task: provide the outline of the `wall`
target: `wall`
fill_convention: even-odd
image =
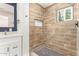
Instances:
[[[45,45],[52,50],[56,51],[65,55],[76,55],[76,49],[77,51],[76,46],[76,36],[77,32],[76,34],[77,30],[77,27],[76,29],[75,24],[77,19],[77,15],[76,8],[77,10],[76,6],[77,8],[77,4],[73,4],[67,3],[69,4],[63,3],[59,3],[61,4],[54,4],[54,5],[47,8],[46,7],[45,18],[44,16],[45,22],[44,20],[45,27],[44,25],[45,29],[44,30],[45,34],[48,34],[44,37],[46,37],[45,41],[46,39]],[[74,19],[70,21],[68,21],[58,22],[56,18],[56,10],[67,7],[69,6],[73,6],[74,10]]]
[[[79,57],[79,26],[77,28],[77,54]],[[77,11],[76,9],[77,15],[77,19],[79,25],[79,4],[79,3],[77,3]]]
[[[29,4],[27,3],[18,3],[17,7],[18,6],[17,8],[18,12],[18,20],[20,20],[17,25],[18,25],[18,34],[23,34],[23,55],[29,55]]]
[[[39,5],[35,3],[30,3],[30,15],[29,13],[30,17],[30,21],[29,19],[30,25],[30,48],[32,49],[42,44],[43,44],[44,40],[43,27],[36,27],[35,24],[35,19],[38,19],[43,21],[44,9]]]

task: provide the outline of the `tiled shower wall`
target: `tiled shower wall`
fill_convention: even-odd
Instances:
[[[77,54],[79,57],[79,25],[77,28]],[[79,3],[77,3],[77,11],[76,9],[77,15],[77,20],[79,24]]]
[[[77,50],[76,47],[76,37],[77,33],[75,32],[77,32],[77,28],[76,28],[75,24],[77,21],[77,4],[73,4],[67,3],[69,4],[64,3],[66,4],[62,3],[60,4],[54,4],[54,5],[47,8],[46,7],[46,11],[45,16],[46,14],[44,23],[45,25],[45,31],[43,31],[47,34],[46,38],[47,36],[46,40],[45,45],[52,50],[56,51],[65,55],[76,55]],[[57,22],[59,21],[55,18],[57,17],[56,14],[57,14],[56,11],[57,10],[61,9],[62,8],[68,7],[69,6],[73,6],[74,10],[74,19],[69,21]]]
[[[40,5],[36,4],[30,4],[30,48],[32,49],[42,44],[43,44],[51,50],[53,50],[65,55],[76,55],[77,53],[76,41],[77,31],[77,26],[76,28],[75,24],[77,21],[78,8],[77,7],[78,4],[74,4],[73,2],[73,4],[69,3],[55,3],[55,4],[50,6],[46,8],[42,8]],[[70,6],[73,6],[74,11],[74,15],[72,16],[74,16],[73,20],[68,21],[58,22],[59,21],[55,18],[57,18],[56,11],[62,8],[65,8]],[[37,27],[33,24],[35,24],[34,21],[35,23],[34,19],[36,19],[43,20],[44,24],[43,23],[43,27]]]
[[[42,20],[43,22],[44,9],[39,5],[34,3],[30,3],[30,21],[29,19],[30,25],[30,48],[32,49],[42,44],[43,44],[44,40],[43,27],[39,27],[35,26],[35,19]]]

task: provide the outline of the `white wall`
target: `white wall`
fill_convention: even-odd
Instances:
[[[19,34],[23,34],[24,38],[23,36],[23,53],[24,55],[28,55],[29,51],[29,4],[27,3],[22,3],[24,4],[18,3],[17,7],[18,5],[17,11],[18,9],[18,18],[20,21],[18,25],[19,26],[18,29]],[[25,17],[26,16],[28,17]]]

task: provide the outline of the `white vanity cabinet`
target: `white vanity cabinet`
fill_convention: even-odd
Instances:
[[[0,38],[0,56],[21,56],[22,54],[22,36],[8,36]]]

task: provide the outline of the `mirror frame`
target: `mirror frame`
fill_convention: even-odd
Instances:
[[[17,4],[15,3],[5,3],[14,7],[14,27],[5,27],[0,27],[0,32],[2,32],[7,31],[8,33],[9,29],[10,28],[12,28],[12,31],[17,31]]]

